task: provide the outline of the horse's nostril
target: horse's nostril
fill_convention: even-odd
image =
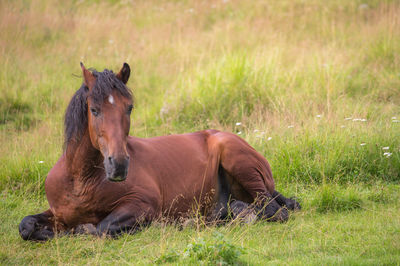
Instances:
[[[110,164],[112,164],[112,157],[110,155],[108,158]]]

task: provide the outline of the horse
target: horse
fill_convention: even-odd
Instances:
[[[129,136],[130,124],[130,116],[133,109],[133,98],[131,90],[126,86],[131,70],[126,62],[117,74],[107,69],[102,72],[86,69],[82,62],[83,83],[73,96],[67,108],[64,121],[65,131],[65,142],[62,155],[49,173],[45,181],[45,188],[49,209],[41,213],[24,217],[19,226],[19,233],[24,240],[45,241],[65,232],[81,232],[84,227],[87,233],[102,236],[117,236],[123,233],[133,233],[143,225],[147,225],[156,219],[164,216],[173,219],[188,218],[195,208],[206,221],[223,221],[229,217],[238,217],[249,210],[259,219],[271,221],[286,221],[289,216],[288,210],[300,209],[300,204],[294,199],[285,197],[276,191],[270,165],[266,159],[240,137],[234,134],[211,129],[191,133],[145,138]]]

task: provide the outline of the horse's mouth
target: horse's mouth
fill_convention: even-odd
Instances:
[[[106,177],[109,181],[114,182],[120,182],[126,180],[127,175],[129,166],[129,156],[127,159],[122,161],[121,163],[117,162],[114,160],[106,160],[104,164],[106,172]]]
[[[120,182],[125,180],[128,173],[128,168],[124,169],[119,169],[116,171],[107,172],[107,179],[112,182]]]
[[[126,180],[126,177],[118,176],[114,177],[109,177],[108,180],[112,182],[120,182]]]
[[[114,182],[120,182],[126,180],[128,169],[129,168],[123,168],[125,169],[118,168],[120,169],[113,169],[110,171],[106,171],[106,177],[109,181]]]

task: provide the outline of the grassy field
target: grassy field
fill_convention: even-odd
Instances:
[[[294,0],[290,1],[47,1],[6,1],[0,1],[0,233],[0,264],[144,264],[159,263],[182,264],[317,264],[400,264],[400,2],[371,0],[359,1]],[[118,71],[124,61],[130,64],[133,73],[128,84],[133,90],[136,98],[131,134],[141,138],[213,128],[237,133],[263,154],[271,163],[278,190],[286,195],[299,197],[304,210],[294,213],[286,224],[258,223],[251,225],[232,224],[222,227],[203,227],[200,222],[186,228],[157,223],[135,235],[126,235],[116,240],[87,237],[60,237],[45,243],[25,243],[18,235],[18,225],[23,217],[48,209],[43,185],[46,175],[61,154],[63,142],[63,115],[69,100],[82,82],[79,61],[100,71],[106,68]]]

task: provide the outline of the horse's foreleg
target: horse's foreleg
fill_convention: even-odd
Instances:
[[[48,210],[44,212],[39,214],[24,217],[19,226],[19,232],[21,236],[24,240],[43,241],[53,238],[55,233],[54,230],[54,217],[51,211]]]
[[[150,208],[141,208],[130,206],[125,206],[116,209],[100,222],[96,227],[96,234],[100,236],[107,235],[112,236],[116,236],[122,233],[133,233],[139,230],[141,226],[148,225],[151,221],[154,216]]]

